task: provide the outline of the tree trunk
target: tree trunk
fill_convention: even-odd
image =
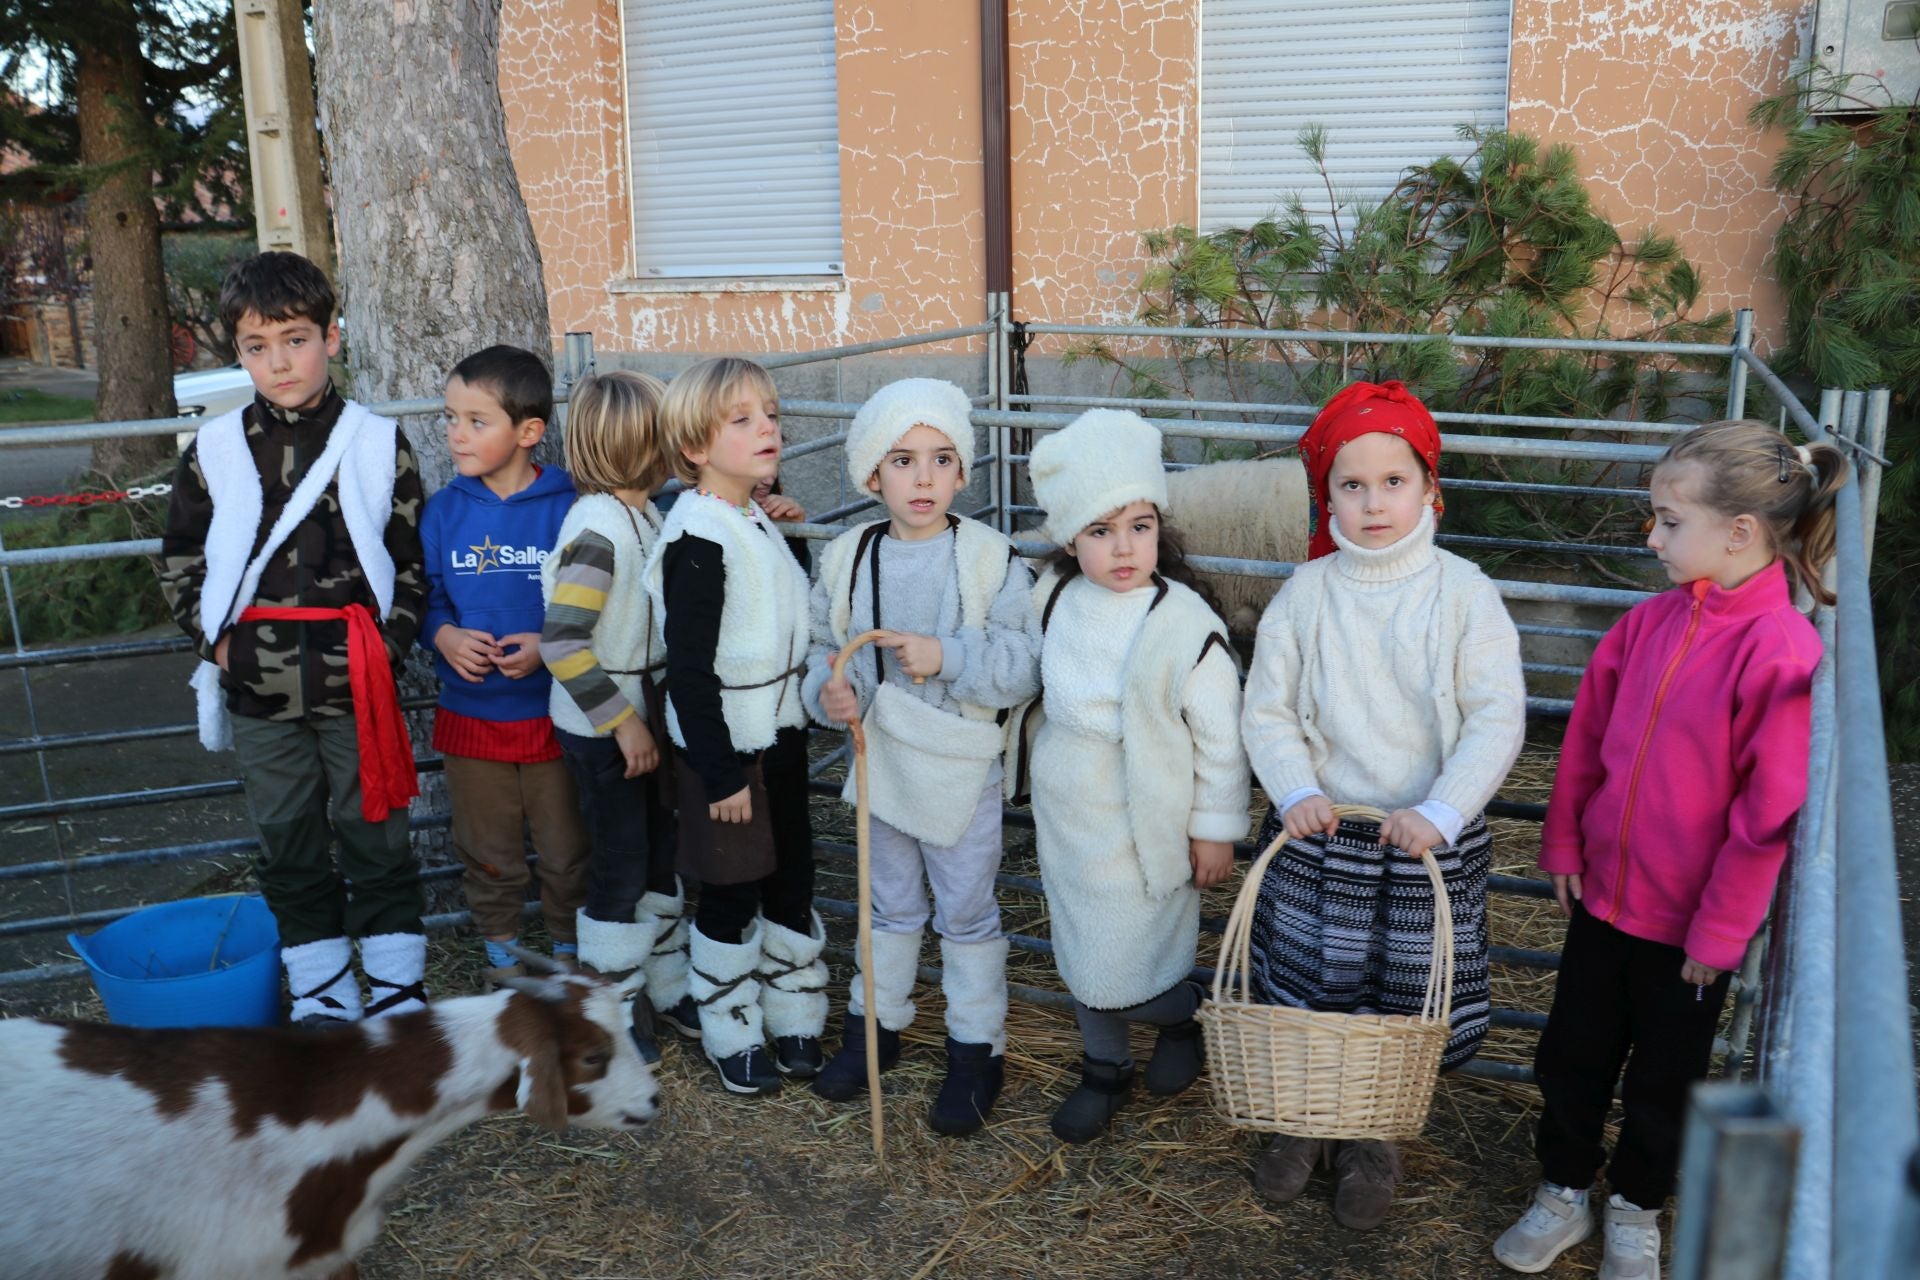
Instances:
[[[107,175],[88,192],[86,207],[99,384],[96,421],[165,418],[176,412],[172,388],[172,357],[158,216],[153,197],[151,168],[141,136],[148,126],[141,117],[144,89],[137,35],[130,22],[107,15],[98,24],[96,42],[77,49],[76,93],[81,163]],[[175,451],[172,437],[162,435],[99,441],[93,447],[93,468],[117,484],[133,483],[165,467]]]
[[[342,295],[354,397],[364,402],[441,396],[447,372],[464,357],[496,342],[519,345],[553,361],[542,264],[508,147],[497,76],[499,0],[328,0],[315,6],[315,42],[320,111],[341,253],[336,276]],[[437,415],[404,420],[430,493],[449,480],[454,470]],[[400,681],[403,698],[435,692],[432,667],[417,654]],[[447,802],[442,774],[423,774],[419,810],[445,810]],[[417,834],[416,847],[430,863],[450,860],[443,830]],[[417,752],[431,739],[427,714],[410,716]],[[535,456],[558,462],[558,429],[551,431]]]
[[[321,118],[341,248],[340,273],[354,393],[362,402],[441,395],[447,371],[463,357],[495,342],[524,346],[551,362],[552,349],[541,259],[510,155],[497,76],[499,0],[328,0],[314,9]],[[453,474],[443,435],[434,418],[413,418],[406,425],[431,492]]]

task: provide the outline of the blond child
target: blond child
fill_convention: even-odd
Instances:
[[[1652,476],[1653,521],[1648,541],[1675,587],[1633,608],[1599,643],[1581,684],[1567,730],[1543,833],[1541,859],[1569,922],[1552,1008],[1535,1060],[1543,1104],[1535,1145],[1545,1173],[1526,1212],[1494,1245],[1495,1258],[1514,1271],[1540,1273],[1594,1229],[1588,1189],[1604,1163],[1610,1186],[1600,1280],[1659,1280],[1659,1210],[1673,1189],[1688,1089],[1707,1072],[1729,976],[1765,918],[1807,784],[1812,675],[1823,650],[1817,632],[1792,602],[1795,587],[1831,604],[1819,570],[1834,548],[1832,499],[1848,475],[1844,458],[1832,445],[1797,446],[1763,422],[1727,421],[1697,428],[1675,442]],[[1602,1138],[1616,1086],[1623,1079],[1624,1118],[1610,1159]]]
[[[728,1091],[753,1095],[776,1089],[785,1075],[808,1080],[818,1073],[827,1003],[823,928],[812,908],[814,869],[807,789],[806,713],[799,685],[809,646],[806,575],[771,519],[753,497],[755,486],[777,475],[782,448],[777,393],[767,372],[749,360],[721,359],[699,363],[673,379],[661,409],[663,451],[675,474],[692,487],[672,505],[647,566],[645,581],[667,639],[667,716],[680,821],[679,866],[701,886],[691,938],[692,987],[705,1051]]]
[[[566,462],[581,495],[569,512],[542,572],[547,608],[541,646],[554,680],[549,706],[592,842],[585,898],[576,917],[580,962],[609,976],[644,969],[643,994],[633,1001],[633,1035],[644,1057],[657,1061],[653,1014],[684,1035],[697,1039],[699,1024],[690,995],[683,889],[675,873],[675,816],[656,736],[663,731],[660,688],[666,655],[659,612],[645,590],[644,572],[662,521],[650,498],[666,477],[657,420],[664,387],[648,374],[616,372],[583,379],[573,388],[565,436]]]

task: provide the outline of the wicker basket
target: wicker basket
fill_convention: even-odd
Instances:
[[[1232,1125],[1310,1138],[1401,1140],[1418,1136],[1427,1119],[1449,1030],[1454,961],[1451,907],[1438,865],[1430,852],[1421,858],[1433,885],[1435,908],[1433,959],[1421,1015],[1376,1015],[1310,1011],[1253,1002],[1250,993],[1250,942],[1257,899],[1265,871],[1286,840],[1284,832],[1269,845],[1246,876],[1226,927],[1211,996],[1196,1014],[1204,1029],[1208,1071],[1215,1110]],[[1375,808],[1339,805],[1335,814],[1379,823],[1386,816]]]

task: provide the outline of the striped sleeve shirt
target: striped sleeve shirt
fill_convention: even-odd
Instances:
[[[541,640],[542,658],[550,672],[591,723],[596,735],[605,735],[637,712],[591,650],[592,638],[614,579],[615,559],[613,544],[595,532],[584,532],[561,550],[552,597],[547,606]]]

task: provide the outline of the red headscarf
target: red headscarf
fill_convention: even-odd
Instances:
[[[1343,446],[1365,433],[1387,433],[1402,436],[1425,464],[1435,486],[1434,509],[1436,517],[1444,510],[1439,493],[1440,434],[1437,425],[1425,405],[1398,380],[1379,384],[1359,380],[1342,389],[1323,407],[1297,445],[1308,476],[1319,519],[1309,547],[1309,559],[1316,559],[1337,550],[1330,531],[1332,517],[1327,482],[1336,455]]]

